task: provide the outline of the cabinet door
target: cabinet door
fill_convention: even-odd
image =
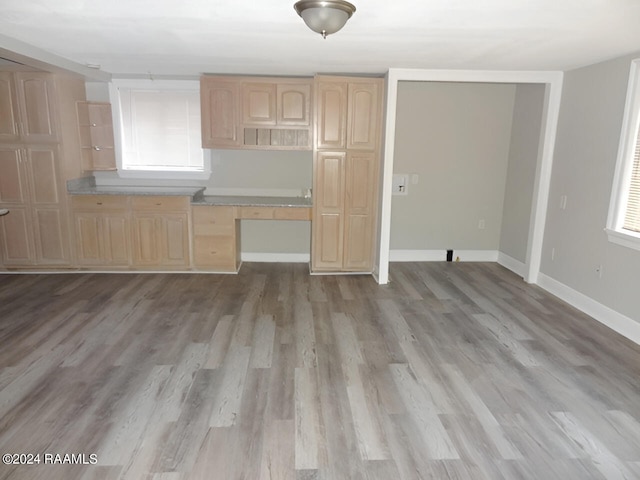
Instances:
[[[23,206],[12,206],[8,214],[0,217],[0,244],[2,263],[6,266],[15,266],[30,265],[35,262],[35,257],[34,248],[32,242],[32,226],[29,209]]]
[[[348,90],[348,118],[347,149],[358,149],[375,150],[378,145],[378,131],[379,113],[381,102],[381,85],[380,81],[365,82],[349,83]]]
[[[162,218],[162,250],[161,265],[172,266],[189,266],[189,258],[188,214],[164,214]]]
[[[47,265],[66,265],[70,263],[68,243],[68,235],[66,213],[62,208],[56,207],[44,207],[36,206],[32,209],[34,224],[34,235],[36,250],[36,256],[38,264]]]
[[[341,270],[343,262],[344,205],[345,169],[345,152],[317,152],[314,171],[314,208],[312,227],[313,231],[312,240],[312,270]]]
[[[276,83],[242,83],[242,97],[243,125],[276,125]]]
[[[0,145],[0,204],[5,204],[5,208],[10,204],[24,204],[28,202],[27,178],[26,174],[25,163],[21,153],[21,149],[16,146],[6,145]]]
[[[130,264],[130,234],[129,221],[126,214],[110,214],[102,216],[102,237],[103,241],[102,250],[102,254],[105,264],[109,265],[126,266]]]
[[[277,125],[306,126],[310,125],[310,110],[311,82],[304,84],[277,84]]]
[[[151,214],[147,215],[141,214],[134,214],[133,218],[134,240],[134,248],[133,263],[136,265],[159,265],[161,258],[161,249],[160,240],[162,228],[161,217]]]
[[[13,76],[11,72],[0,72],[0,142],[16,142],[19,138],[19,134],[18,125],[19,121],[18,116],[18,109],[16,95],[13,80]]]
[[[80,265],[102,265],[104,261],[100,246],[102,234],[100,216],[94,213],[75,213],[74,218],[76,240],[77,260]]]
[[[20,114],[21,132],[24,141],[32,143],[57,142],[57,128],[54,120],[55,116],[55,104],[54,100],[55,90],[54,83],[50,74],[33,72],[20,72],[15,74]]]
[[[240,145],[240,137],[238,133],[239,121],[239,91],[238,84],[233,81],[226,81],[204,76],[201,80],[201,107],[202,129],[202,148],[232,147]]]
[[[343,149],[346,145],[347,98],[348,87],[346,82],[334,82],[321,80],[316,83],[317,99],[316,105],[317,107],[316,140],[318,149]]]
[[[26,158],[26,164],[28,175],[31,194],[31,202],[35,205],[39,204],[56,205],[60,202],[59,190],[60,186],[58,174],[58,168],[57,147],[44,145],[25,148]]]
[[[344,248],[344,269],[354,271],[371,271],[373,266],[373,245],[375,218],[375,211],[374,204],[376,200],[377,183],[377,156],[372,152],[350,152],[347,156],[346,163]]]

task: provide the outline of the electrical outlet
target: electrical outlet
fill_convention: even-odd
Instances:
[[[483,230],[485,229],[485,221],[484,219],[480,219],[478,223],[478,229]]]

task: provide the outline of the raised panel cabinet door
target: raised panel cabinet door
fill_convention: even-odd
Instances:
[[[18,146],[4,145],[0,145],[0,204],[23,204],[28,202],[27,176],[23,154],[24,153]]]
[[[31,200],[33,205],[42,204],[58,204],[60,200],[59,197],[59,186],[57,170],[57,147],[43,145],[41,146],[30,146],[25,149],[27,159],[26,163],[31,193]]]
[[[345,166],[346,152],[317,152],[314,167],[314,188],[315,196],[313,208],[312,235],[312,270],[338,270],[342,269],[344,217],[344,210]]]
[[[10,72],[0,72],[0,142],[16,142],[19,138],[19,134],[18,125],[19,121],[18,116],[18,109],[16,95],[13,80],[13,74]]]
[[[163,227],[163,236],[162,240],[163,246],[163,254],[161,258],[161,265],[174,266],[188,266],[189,262],[189,253],[188,216],[185,212],[184,214],[165,214],[162,219]]]
[[[343,266],[343,228],[344,222],[341,214],[326,213],[318,215],[314,220],[315,225],[315,229],[313,237],[312,256],[312,270],[316,271],[321,270],[342,270]]]
[[[344,269],[354,271],[371,271],[373,266],[374,216],[378,178],[377,155],[372,152],[356,152],[348,152],[345,167],[346,174],[345,189]]]
[[[34,248],[32,242],[32,224],[28,207],[11,207],[8,214],[0,217],[0,248],[2,263],[6,266],[15,266],[30,265],[35,262],[35,257]]]
[[[76,251],[78,265],[101,265],[105,262],[102,254],[101,243],[102,232],[101,225],[101,219],[99,215],[92,213],[75,213],[74,218],[76,241]]]
[[[242,98],[243,124],[248,125],[276,125],[276,83],[252,83],[246,82],[242,84]]]
[[[160,243],[162,227],[161,219],[159,216],[151,214],[148,215],[134,214],[133,218],[134,240],[134,248],[133,263],[136,265],[159,265],[161,260],[161,247]]]
[[[67,219],[66,214],[61,208],[43,207],[35,206],[33,209],[34,233],[36,252],[36,257],[38,264],[45,265],[66,265],[70,263],[68,243]]]
[[[373,80],[370,82],[365,82],[349,83],[348,90],[348,97],[349,101],[348,110],[347,149],[362,149],[373,150],[377,149],[379,142],[379,122],[381,103],[382,84],[380,80]]]
[[[106,265],[121,266],[128,266],[131,260],[130,236],[129,220],[126,214],[111,214],[102,216],[102,237],[103,241],[102,252],[103,259]]]
[[[20,72],[15,74],[18,96],[18,103],[20,111],[21,135],[24,140],[31,143],[56,142],[58,133],[55,121],[55,86],[52,78],[48,73],[30,72]]]
[[[311,82],[304,84],[277,84],[277,125],[306,126],[310,126]]]
[[[203,148],[231,147],[240,145],[240,135],[238,135],[239,119],[239,86],[237,82],[220,80],[203,76],[201,80],[201,104],[202,144]]]
[[[316,94],[316,145],[318,149],[346,148],[346,141],[347,105],[348,86],[346,82],[320,80],[315,84]]]

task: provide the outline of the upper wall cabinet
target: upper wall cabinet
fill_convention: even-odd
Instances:
[[[316,81],[317,95],[317,149],[344,149],[377,150],[379,141],[379,108],[382,85],[380,81],[346,79],[342,77],[325,77],[319,76]]]
[[[202,140],[204,148],[270,149],[281,150],[310,150],[312,146],[311,123],[311,103],[312,79],[308,78],[234,77],[201,76]]]
[[[0,141],[11,142],[18,141],[32,143],[54,143],[58,141],[58,133],[55,121],[55,84],[50,75],[39,72],[6,72],[0,72],[0,110],[2,114],[0,121]]]
[[[239,148],[240,144],[238,132],[240,127],[239,116],[240,99],[239,94],[240,86],[238,82],[229,77],[222,77],[202,76],[201,81],[201,106],[202,144],[203,148]]]

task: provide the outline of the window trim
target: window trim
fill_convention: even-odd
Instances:
[[[623,120],[617,158],[605,231],[610,242],[640,251],[640,234],[622,228],[626,211],[627,201],[632,172],[634,152],[640,126],[640,59],[636,59],[631,62]]]
[[[123,169],[122,154],[123,150],[120,100],[118,88],[142,88],[168,90],[191,90],[200,91],[200,84],[198,80],[166,80],[144,79],[114,79],[109,84],[109,95],[112,107],[114,122],[114,133],[116,164],[118,177],[130,179],[171,180],[209,180],[211,173],[211,157],[210,150],[203,148],[203,171],[158,170],[136,169]]]

